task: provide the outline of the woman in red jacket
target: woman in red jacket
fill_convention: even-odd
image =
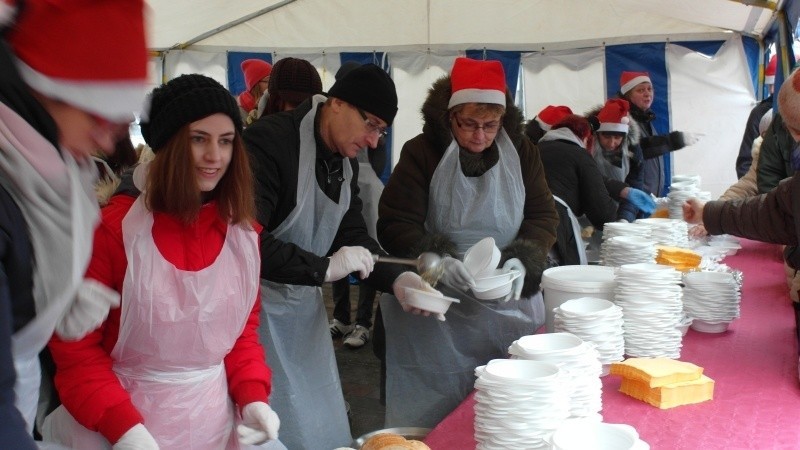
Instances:
[[[106,322],[84,338],[70,343],[54,336],[49,345],[57,367],[55,383],[63,405],[47,417],[43,430],[45,438],[74,448],[155,449],[181,448],[204,449],[238,449],[277,438],[279,419],[267,404],[271,377],[257,333],[260,303],[258,299],[259,273],[258,232],[255,228],[251,173],[240,134],[241,120],[235,99],[216,81],[197,74],[183,75],[152,91],[149,116],[141,125],[144,138],[157,154],[152,162],[137,166],[130,180],[102,211],[102,224],[96,229],[93,254],[86,276],[120,293],[120,307],[112,309]]]

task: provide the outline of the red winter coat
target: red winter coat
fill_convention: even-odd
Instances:
[[[120,323],[120,308],[111,309],[107,320],[99,328],[79,341],[67,342],[54,336],[49,345],[57,367],[55,384],[62,403],[80,424],[91,430],[99,432],[113,444],[127,431],[144,420],[113,372],[110,354],[117,341]],[[217,258],[225,239],[228,225],[217,215],[216,202],[203,205],[197,221],[188,227],[168,215],[155,213],[152,231],[155,243],[165,259],[183,271],[198,271],[208,266]],[[234,402],[240,407],[254,401],[267,401],[271,386],[271,372],[265,362],[264,351],[258,339],[260,300],[257,298],[243,331],[230,352],[224,359],[229,392]],[[99,281],[120,292],[127,267],[122,237],[122,220],[136,199],[127,195],[116,195],[102,211],[102,221],[95,233],[93,254],[86,276]]]

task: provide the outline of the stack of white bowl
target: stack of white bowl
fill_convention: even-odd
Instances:
[[[643,219],[637,219],[635,223],[644,223],[652,226],[652,240],[659,245],[679,247],[684,248],[688,248],[689,244],[688,239],[688,224],[684,221],[679,219],[663,218],[647,218]]]
[[[613,222],[604,223],[602,239],[604,240],[618,236],[623,236],[638,237],[648,239],[652,238],[652,233],[651,226],[643,223]]]
[[[508,449],[512,448],[543,449],[549,448],[546,440],[561,423],[568,417],[568,395],[561,371],[555,364],[538,361],[499,359],[490,361],[487,365],[476,368],[475,420],[474,426],[477,449]]]
[[[591,297],[583,297],[566,301],[555,309],[555,331],[571,333],[585,341],[594,344],[603,368],[602,375],[606,375],[611,363],[624,360],[624,342],[623,313],[621,308],[608,300]]]
[[[634,264],[621,266],[616,273],[617,284],[615,289],[614,302],[623,309],[625,352],[629,357],[656,357],[679,358],[682,346],[682,333],[680,329],[683,318],[682,290],[680,284],[682,278],[681,273],[670,266],[654,264]]]
[[[509,348],[509,353],[512,358],[548,362],[555,364],[564,372],[564,384],[568,386],[569,396],[569,412],[571,417],[583,417],[601,420],[600,412],[602,408],[601,392],[602,384],[599,378],[602,371],[598,353],[593,345],[570,333],[546,333],[534,335],[524,336],[513,342]]]
[[[512,291],[513,281],[521,275],[521,271],[500,269],[497,268],[502,254],[491,236],[481,240],[468,249],[465,254],[463,263],[475,281],[475,286],[470,288],[475,298],[483,300],[495,300],[503,298]]]
[[[657,255],[657,251],[654,242],[650,239],[642,237],[626,236],[616,236],[604,240],[601,245],[600,256],[600,263],[605,266],[616,267],[627,264],[642,263],[654,263]]]
[[[685,180],[683,181],[673,181],[670,187],[670,192],[666,195],[669,201],[668,206],[669,218],[674,219],[683,219],[683,204],[690,198],[697,198],[700,193],[700,186],[691,180]]]
[[[732,273],[716,272],[689,272],[684,277],[685,286],[683,292],[684,309],[687,315],[693,319],[691,328],[699,332],[718,333],[727,330],[729,323],[740,316],[740,305],[741,295],[739,287]]]
[[[552,450],[649,450],[650,446],[640,438],[635,428],[626,424],[611,424],[580,419],[568,419],[562,423],[548,440]]]

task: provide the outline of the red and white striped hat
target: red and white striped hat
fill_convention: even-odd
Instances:
[[[644,82],[652,83],[648,72],[639,72],[623,71],[620,77],[620,91],[623,95],[632,89],[637,85]]]
[[[33,89],[48,97],[63,101],[75,107],[117,123],[131,121],[134,113],[142,109],[147,87],[147,51],[145,39],[144,0],[26,0],[10,29],[6,37],[16,58],[19,71],[25,82]],[[13,15],[14,0],[0,0],[0,18]]]

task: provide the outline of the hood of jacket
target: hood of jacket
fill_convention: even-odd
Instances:
[[[424,121],[423,134],[435,144],[436,148],[444,150],[449,145],[453,138],[451,131],[451,126],[448,116],[448,103],[451,96],[451,85],[449,75],[436,80],[429,90],[428,95],[421,109]],[[503,126],[515,147],[519,148],[523,139],[525,138],[522,112],[514,104],[510,94],[506,92],[506,112],[503,118]]]

